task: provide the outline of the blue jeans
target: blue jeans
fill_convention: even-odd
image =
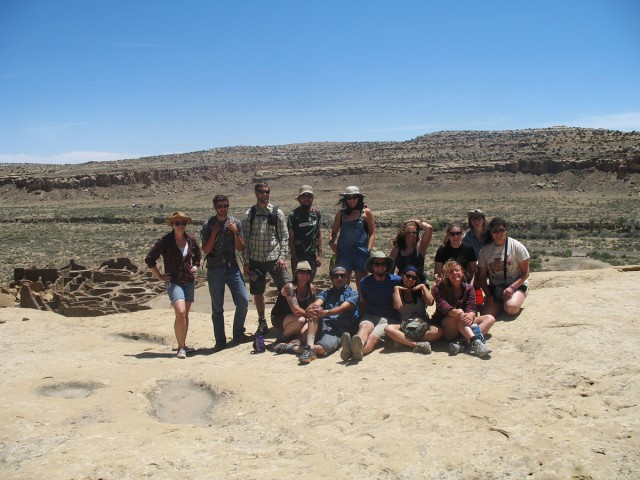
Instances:
[[[236,338],[244,334],[245,330],[244,325],[248,309],[249,296],[241,273],[237,265],[222,265],[218,266],[210,266],[207,270],[207,275],[208,285],[212,303],[212,319],[216,346],[224,346],[226,342],[224,319],[224,294],[225,284],[229,287],[236,310],[235,311],[233,326],[233,337]]]

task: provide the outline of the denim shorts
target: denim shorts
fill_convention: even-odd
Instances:
[[[166,283],[166,288],[172,305],[176,300],[183,300],[188,303],[193,303],[194,299],[195,281],[187,284],[178,284],[170,281]]]

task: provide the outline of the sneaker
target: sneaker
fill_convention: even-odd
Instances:
[[[347,331],[341,335],[340,339],[341,349],[340,356],[342,360],[346,362],[352,357],[351,342],[351,336]]]
[[[260,318],[258,321],[258,327],[254,335],[261,335],[266,336],[268,332],[268,327],[267,322],[265,318]]]
[[[466,351],[466,344],[462,342],[453,342],[449,344],[449,354],[454,356],[460,353],[462,353]]]
[[[484,344],[479,339],[475,339],[470,348],[470,352],[471,354],[479,357],[483,357],[491,353],[492,351]]]
[[[432,351],[430,343],[425,341],[426,342],[416,342],[416,345],[413,351],[416,353],[430,354]]]
[[[187,355],[186,356],[186,352],[185,348],[179,348],[177,354],[177,358],[181,359],[185,359]]]
[[[358,361],[363,361],[363,348],[364,346],[361,338],[356,334],[351,340],[352,359]]]
[[[301,347],[301,340],[295,339],[288,343],[282,342],[275,345],[274,349],[274,353],[278,354],[289,353],[296,353],[296,347]]]
[[[302,353],[298,358],[300,363],[309,363],[312,361],[317,359],[316,352],[315,354],[315,349],[307,345],[307,346],[304,347],[304,351]]]

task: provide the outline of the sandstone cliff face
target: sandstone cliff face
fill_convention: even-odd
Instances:
[[[275,179],[285,176],[339,176],[368,173],[373,167],[391,173],[420,171],[427,175],[470,174],[481,172],[506,172],[538,175],[559,173],[568,170],[594,169],[606,172],[615,172],[619,179],[630,173],[640,173],[640,133],[557,127],[556,128],[493,132],[464,131],[428,134],[405,142],[317,143],[259,147],[229,147],[200,152],[159,156],[130,160],[57,167],[54,172],[39,172],[34,168],[25,173],[8,172],[9,166],[0,166],[0,185],[13,185],[18,189],[30,192],[68,189],[105,188],[118,185],[147,185],[188,180],[195,176],[210,181],[220,181],[238,174],[243,174],[254,181],[258,179]]]

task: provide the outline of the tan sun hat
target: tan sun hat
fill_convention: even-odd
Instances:
[[[296,266],[296,268],[294,274],[297,274],[298,271],[312,271],[311,264],[307,261],[300,261]]]
[[[372,251],[369,258],[366,262],[365,267],[366,271],[373,274],[373,268],[372,264],[375,259],[384,259],[387,264],[387,272],[392,273],[394,261],[391,257],[386,256],[385,252],[379,251]]]
[[[345,191],[344,193],[340,194],[340,196],[354,195],[358,195],[364,198],[365,196],[364,194],[360,192],[359,187],[355,186],[348,186]]]
[[[173,226],[173,224],[177,221],[178,221],[182,220],[187,222],[187,224],[191,224],[192,222],[192,218],[186,215],[186,213],[182,211],[175,211],[177,212],[173,212],[171,216],[166,219],[166,224],[169,226]]]
[[[309,185],[302,185],[299,190],[298,196],[296,198],[298,199],[301,195],[305,194],[309,194],[314,195],[314,193],[311,186]]]

